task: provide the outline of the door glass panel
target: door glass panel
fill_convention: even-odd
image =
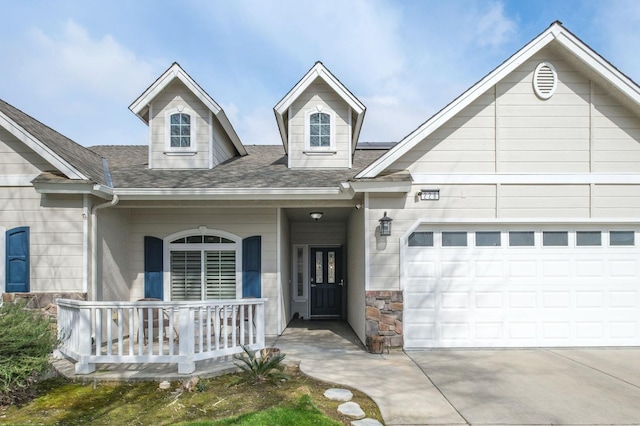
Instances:
[[[303,248],[297,248],[297,265],[296,290],[298,298],[304,296],[304,257],[303,259],[304,252]]]
[[[335,264],[335,252],[328,252],[328,283],[331,284],[335,284],[335,275],[336,271]]]
[[[543,246],[568,246],[568,233],[565,231],[543,231]]]
[[[476,246],[481,247],[499,247],[501,244],[501,235],[499,231],[479,231],[475,233],[476,237]]]
[[[433,232],[422,231],[420,232],[414,232],[409,236],[408,243],[409,246],[422,246],[433,247]]]
[[[321,251],[317,251],[316,254],[315,264],[316,278],[316,283],[323,283],[323,254]]]
[[[610,231],[610,246],[634,246],[634,231]]]
[[[534,246],[535,239],[534,238],[534,231],[509,231],[509,246]]]
[[[462,232],[453,231],[451,232],[442,232],[442,246],[467,246],[467,232]]]
[[[601,246],[601,231],[577,231],[576,236],[576,242],[577,246]]]

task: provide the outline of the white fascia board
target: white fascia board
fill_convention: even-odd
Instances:
[[[373,192],[377,193],[380,192],[389,193],[393,192],[398,193],[406,193],[411,191],[412,185],[411,181],[403,182],[375,182],[357,181],[349,182],[353,188],[355,192]]]
[[[218,113],[214,114],[227,134],[240,155],[242,156],[247,155],[247,152],[239,137],[225,113],[221,108]]]
[[[339,187],[313,188],[266,188],[262,189],[252,188],[138,188],[113,189],[114,194],[119,196],[120,200],[206,200],[258,200],[281,199],[295,200],[332,199],[352,199],[354,192],[347,187],[341,186]]]
[[[355,178],[371,178],[375,177],[424,139],[477,99],[484,93],[540,50],[551,42],[554,38],[553,34],[547,30],[515,54],[509,59],[465,92],[407,136],[394,147],[373,163],[358,174]]]
[[[614,67],[586,45],[570,33],[566,32],[559,32],[557,36],[557,42],[583,61],[586,65],[608,82],[616,87],[637,104],[640,105],[640,87],[630,79]]]
[[[87,180],[89,179],[56,153],[8,117],[4,113],[0,112],[0,127],[2,127],[44,159],[55,167],[69,179]]]
[[[414,185],[453,184],[554,184],[562,185],[569,184],[640,184],[640,174],[612,174],[587,173],[583,174],[508,174],[502,173],[499,174],[412,174]]]
[[[318,62],[305,74],[302,78],[283,98],[274,108],[277,117],[282,116],[289,107],[309,86],[317,77],[321,78],[359,115],[364,113],[366,107],[342,85],[327,69],[323,64]]]
[[[139,116],[149,103],[176,78],[180,80],[189,90],[216,115],[222,108],[192,79],[188,75],[177,63],[175,63],[141,95],[129,106],[130,110]]]
[[[111,195],[109,191],[104,190],[105,187],[88,182],[66,183],[61,184],[53,183],[33,183],[33,186],[37,193],[44,194],[90,194],[105,199],[110,199]]]

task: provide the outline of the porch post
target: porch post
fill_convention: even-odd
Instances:
[[[260,348],[265,348],[265,303],[264,301],[255,305],[257,309],[256,310],[255,318],[256,334],[256,345]]]
[[[194,350],[195,317],[193,309],[187,306],[181,306],[179,309],[179,351],[178,374],[192,374],[195,370],[195,361],[193,360]]]
[[[75,370],[76,374],[89,374],[95,371],[95,363],[87,363],[87,359],[91,354],[91,346],[92,348],[91,335],[92,330],[91,323],[91,313],[92,309],[89,307],[84,308],[80,306],[79,311],[77,332],[78,340],[78,354],[80,355],[78,361],[75,365]]]

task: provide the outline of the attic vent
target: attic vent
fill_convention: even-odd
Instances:
[[[533,80],[533,85],[536,95],[542,99],[549,99],[555,92],[557,85],[557,73],[553,65],[546,62],[541,62],[535,69]]]

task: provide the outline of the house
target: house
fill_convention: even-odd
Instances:
[[[173,64],[129,107],[149,129],[148,145],[82,147],[10,105],[0,101],[1,197],[0,221],[4,232],[3,292],[73,295],[103,304],[152,298],[179,306],[186,301],[259,300],[261,333],[280,335],[292,318],[345,318],[363,342],[383,335],[388,345],[409,348],[458,347],[623,346],[640,345],[640,87],[556,21],[551,26],[397,144],[387,145],[358,142],[366,108],[322,63],[316,63],[273,109],[283,146],[250,145],[239,138],[223,109],[177,64]]]

